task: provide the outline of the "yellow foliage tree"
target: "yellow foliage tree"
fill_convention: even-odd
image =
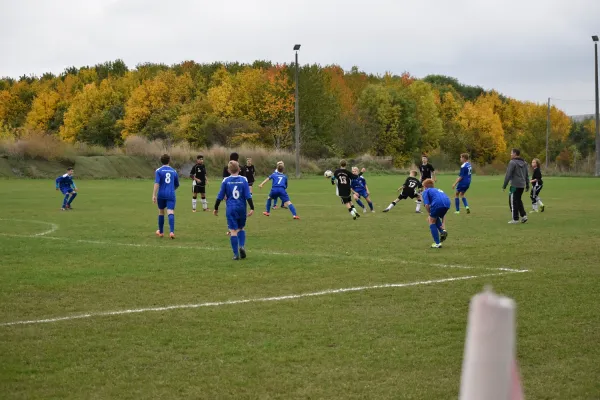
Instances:
[[[53,91],[40,92],[33,102],[31,109],[27,115],[25,124],[28,128],[41,131],[48,131],[50,122],[54,116],[60,99],[59,93]]]
[[[435,94],[431,85],[423,81],[414,81],[407,87],[411,97],[416,102],[416,117],[420,125],[421,129],[420,147],[422,151],[428,152],[438,147],[440,139],[443,133],[442,121],[439,116],[438,106],[437,108]]]
[[[492,107],[489,102],[476,100],[476,103],[466,102],[463,108],[457,117],[459,123],[465,136],[466,149],[471,155],[472,159],[479,163],[489,163],[500,154],[506,151],[506,144],[504,140],[504,134],[500,117],[494,112]]]

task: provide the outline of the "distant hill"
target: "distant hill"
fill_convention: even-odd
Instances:
[[[593,114],[584,114],[580,115],[574,115],[569,117],[575,122],[581,122],[595,118],[595,115]]]

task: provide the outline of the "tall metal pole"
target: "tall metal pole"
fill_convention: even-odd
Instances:
[[[295,57],[295,157],[296,169],[295,173],[297,178],[301,177],[300,176],[300,132],[299,109],[299,100],[298,77],[299,79],[298,70],[298,53],[296,50]]]
[[[548,168],[549,158],[549,146],[550,126],[551,122],[550,117],[551,107],[550,103],[551,99],[549,98],[548,97],[547,115],[547,119],[546,140],[546,157],[545,165],[546,169]]]
[[[598,68],[598,44],[595,40],[595,125],[596,147],[596,161],[595,176],[600,176],[600,110],[599,91]]]

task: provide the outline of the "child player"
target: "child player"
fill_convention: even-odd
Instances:
[[[370,193],[364,176],[359,176],[359,171],[358,167],[352,167],[352,173],[359,177],[351,180],[351,188],[353,192],[353,196],[357,204],[362,208],[364,213],[368,212],[367,211],[363,203],[361,202],[360,197],[363,197],[367,202],[372,213],[374,213],[373,203],[370,198]]]
[[[434,187],[434,181],[431,179],[427,179],[422,183],[425,190],[422,196],[424,203],[429,215],[428,218],[430,229],[434,242],[431,246],[431,248],[441,248],[442,246],[441,242],[445,241],[448,234],[445,228],[445,217],[451,205],[449,197],[441,190]]]
[[[467,199],[464,197],[467,190],[469,189],[471,181],[472,169],[471,165],[469,161],[469,156],[466,152],[460,155],[461,165],[459,176],[456,180],[452,187],[452,188],[456,190],[455,195],[455,205],[456,209],[455,214],[460,214],[460,205],[459,196],[461,197],[467,213],[468,214],[470,213],[470,209],[468,205]]]
[[[538,212],[538,207],[541,212],[544,212],[545,207],[539,195],[539,194],[543,187],[543,183],[541,171],[540,166],[540,160],[536,158],[532,162],[532,168],[534,169],[531,181],[530,180],[532,187],[531,191],[530,196],[532,202],[533,212]]]
[[[167,209],[168,218],[170,230],[170,238],[174,240],[175,236],[174,232],[175,222],[174,212],[176,201],[176,196],[175,192],[179,185],[178,173],[173,168],[169,166],[170,160],[170,156],[165,154],[160,158],[162,166],[155,171],[155,180],[152,199],[154,203],[158,205],[159,212],[158,221],[158,229],[155,234],[161,238],[164,236],[163,232],[164,228],[165,208]]]
[[[422,163],[419,167],[419,169],[421,176],[421,183],[422,183],[427,179],[431,179],[435,182],[436,181],[435,168],[429,163],[428,158],[426,155],[422,155]]]
[[[397,190],[401,192],[395,200],[382,212],[388,212],[401,200],[409,198],[413,199],[417,197],[416,213],[421,213],[421,197],[418,190],[422,188],[421,182],[416,178],[417,174],[417,170],[411,170],[410,175],[406,180],[402,186],[402,187]]]
[[[250,189],[250,193],[252,193],[252,188],[253,184],[255,181],[255,176],[256,170],[255,172],[255,167],[252,163],[252,159],[251,158],[247,158],[245,170],[248,183]]]
[[[283,173],[284,169],[283,163],[278,163],[277,170],[262,182],[258,187],[262,189],[265,183],[272,179],[272,188],[266,203],[266,211],[262,214],[270,217],[270,213],[272,201],[274,199],[280,198],[284,206],[288,207],[293,216],[293,219],[301,219],[297,216],[295,207],[291,202],[287,193],[287,176]]]
[[[223,179],[220,190],[217,196],[214,208],[213,214],[218,217],[218,209],[222,200],[226,198],[226,213],[228,228],[230,231],[230,242],[234,255],[233,260],[237,260],[246,258],[245,243],[246,237],[245,226],[247,216],[251,216],[255,210],[247,180],[245,177],[239,175],[240,167],[238,161],[230,161],[228,164],[228,170],[229,176]],[[251,209],[247,214],[246,203],[247,202]]]
[[[342,205],[343,203],[355,221],[360,216],[352,203],[351,182],[352,179],[356,179],[367,170],[363,167],[359,175],[355,175],[346,169],[347,164],[346,160],[340,160],[340,167],[336,170],[331,178],[332,185],[336,184],[336,193],[341,199]]]
[[[197,194],[200,193],[201,197],[201,202],[203,211],[207,211],[208,207],[205,192],[206,194],[206,187],[207,179],[206,168],[204,164],[204,159],[202,155],[198,155],[196,164],[192,168],[190,172],[190,177],[193,181],[193,185],[192,191],[193,195],[192,204],[192,210],[195,214],[197,205]]]
[[[278,161],[276,165],[276,170],[275,168],[274,173],[276,173],[278,172],[277,167],[280,165],[284,166],[284,162],[282,161]],[[277,202],[278,198],[276,197],[272,199],[273,201],[273,209],[277,209]],[[284,202],[282,198],[280,208],[284,209],[288,208],[284,205]]]
[[[61,209],[63,211],[68,210],[72,210],[71,204],[77,195],[77,189],[75,184],[72,178],[74,171],[72,167],[69,167],[66,172],[66,173],[58,177],[55,182],[57,191],[60,190],[64,197]]]

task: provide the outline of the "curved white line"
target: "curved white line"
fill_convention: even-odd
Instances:
[[[50,229],[47,230],[39,233],[28,235],[23,235],[21,236],[30,237],[38,237],[47,235],[52,233],[58,230],[59,226],[56,224],[50,222],[34,220],[11,219],[8,219],[0,218],[0,221],[27,222],[36,224],[40,224],[50,226]],[[4,235],[9,236],[9,233]]]

